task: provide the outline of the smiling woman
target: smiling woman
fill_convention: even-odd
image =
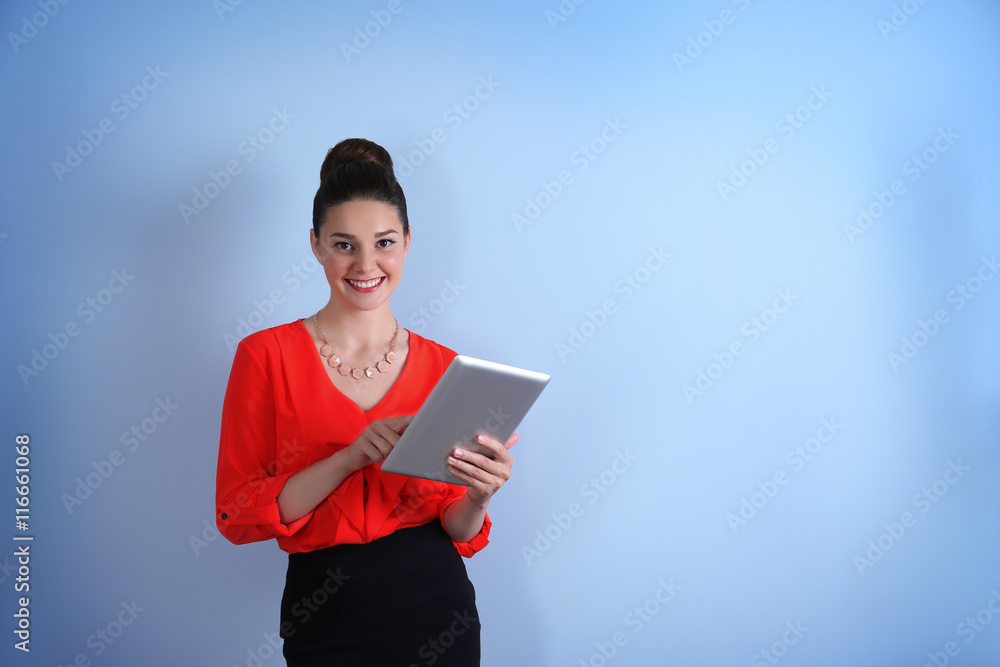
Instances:
[[[320,239],[314,229],[311,238],[313,250],[324,269],[335,295],[345,301],[340,307],[347,307],[347,302],[363,310],[375,310],[386,302],[398,284],[402,274],[403,262],[409,248],[410,235],[400,231],[399,219],[392,206],[378,201],[350,201],[331,208]],[[360,297],[371,294],[373,298]]]
[[[516,433],[506,444],[481,435],[487,455],[456,448],[448,459],[449,469],[466,487],[382,472],[381,464],[457,353],[398,326],[389,301],[400,281],[412,238],[402,188],[394,176],[391,158],[383,148],[365,139],[347,139],[330,150],[321,168],[321,185],[316,193],[310,243],[330,285],[330,300],[314,315],[247,336],[238,346],[224,402],[217,482],[217,523],[222,534],[237,544],[273,538],[290,556],[281,608],[283,651],[289,666],[407,664],[423,659],[427,641],[450,632],[457,617],[468,620],[446,650],[434,656],[437,665],[469,667],[480,664],[480,629],[474,591],[461,557],[470,557],[487,544],[491,523],[486,510],[491,498],[509,477],[512,463],[508,450],[517,440]]]

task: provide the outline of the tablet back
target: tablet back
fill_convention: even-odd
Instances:
[[[453,360],[381,467],[383,471],[458,484],[465,484],[448,472],[446,459],[456,446],[483,452],[473,439],[477,433],[484,432],[504,443],[511,436],[550,379],[548,375],[458,354]]]

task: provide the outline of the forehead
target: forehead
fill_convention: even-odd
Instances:
[[[402,235],[402,223],[396,210],[392,205],[383,202],[362,200],[351,200],[331,207],[327,210],[321,235],[345,234],[357,237],[373,237],[378,234],[393,230]]]

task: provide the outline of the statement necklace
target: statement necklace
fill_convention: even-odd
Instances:
[[[374,379],[377,372],[384,373],[388,371],[390,366],[396,359],[396,355],[393,350],[398,333],[399,326],[397,320],[393,336],[390,342],[389,349],[383,359],[376,364],[367,368],[352,368],[344,364],[329,344],[319,323],[318,312],[314,315],[314,322],[320,338],[323,344],[320,349],[321,356],[325,358],[329,366],[336,369],[341,376],[350,376],[357,381],[364,377]]]

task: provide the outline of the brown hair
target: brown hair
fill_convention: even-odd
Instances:
[[[322,164],[320,171],[320,177],[321,183],[333,169],[340,164],[348,162],[369,162],[381,165],[391,171],[393,170],[393,163],[390,155],[383,147],[369,140],[360,138],[353,138],[343,140],[329,150]]]
[[[317,239],[328,208],[348,201],[361,200],[387,203],[395,208],[401,221],[404,238],[409,232],[409,226],[404,193],[394,174],[391,156],[383,147],[367,139],[353,138],[343,140],[328,151],[320,170],[321,183],[314,199],[313,226]]]

